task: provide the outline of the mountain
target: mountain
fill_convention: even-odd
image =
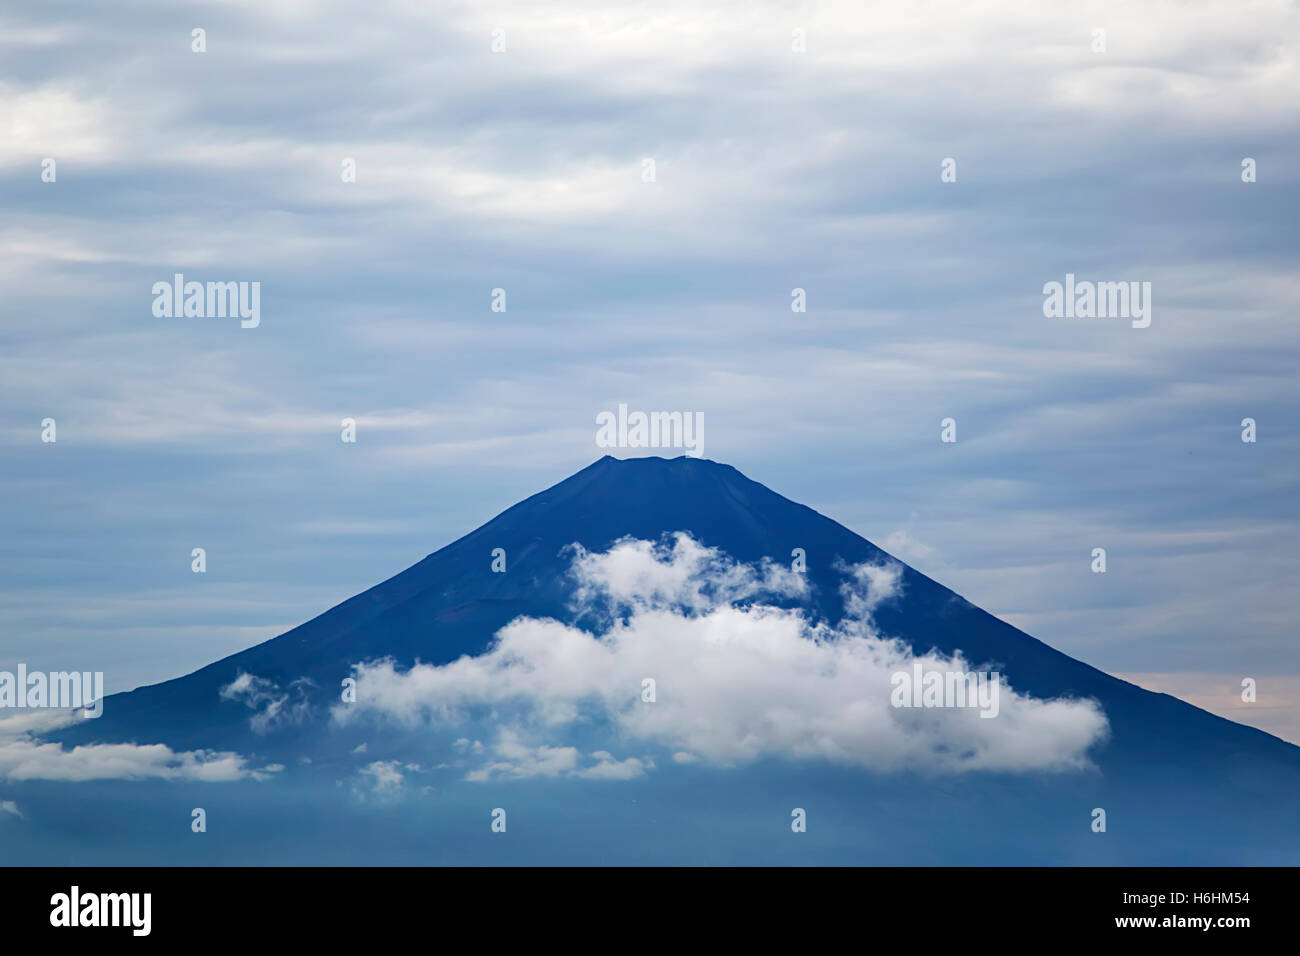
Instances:
[[[802,606],[818,618],[837,623],[846,613],[839,587],[844,563],[894,561],[871,542],[806,506],[790,501],[724,464],[686,457],[617,459],[608,456],[526,500],[411,567],[284,634],[177,679],[109,697],[100,720],[83,721],[53,737],[67,744],[109,741],[168,744],[175,749],[215,748],[251,752],[289,764],[310,748],[318,767],[340,768],[359,739],[310,723],[275,734],[254,733],[246,706],[219,693],[243,672],[299,691],[321,712],[338,698],[340,681],[356,662],[388,657],[404,668],[418,662],[441,664],[484,652],[499,629],[520,615],[572,621],[568,545],[600,552],[623,537],[653,540],[680,530],[744,563],[770,560],[788,566],[793,548],[805,550],[810,591]],[[1168,695],[1152,693],[1074,660],[980,609],[926,576],[903,564],[901,595],[873,613],[878,629],[920,652],[961,652],[969,664],[999,671],[1016,690],[1040,698],[1091,698],[1100,703],[1110,723],[1110,738],[1092,751],[1095,767],[1086,773],[964,776],[959,784],[904,775],[897,779],[834,768],[816,769],[817,791],[847,810],[870,794],[879,815],[948,836],[952,853],[876,849],[877,858],[937,862],[980,861],[979,847],[995,847],[996,862],[1058,861],[1051,853],[1115,862],[1243,862],[1292,860],[1300,842],[1292,795],[1300,782],[1300,749],[1266,733],[1219,718]],[[685,784],[680,768],[660,775],[656,800],[670,787],[716,790],[721,800],[743,801],[735,787],[807,786],[807,772],[762,763]],[[1144,828],[1105,843],[1087,836],[1087,814],[1104,799]],[[423,746],[417,735],[394,732],[369,750],[396,756]],[[509,573],[492,573],[491,561],[494,549],[505,549]]]

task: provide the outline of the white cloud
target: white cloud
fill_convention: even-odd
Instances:
[[[0,801],[0,812],[11,814],[20,818],[24,816],[14,801],[8,800]]]
[[[236,753],[206,750],[175,751],[163,744],[146,745],[127,743],[79,745],[67,750],[61,743],[40,742],[37,736],[78,720],[75,714],[49,710],[38,715],[22,715],[0,720],[0,779],[75,782],[115,779],[133,780],[154,779],[178,781],[225,782],[246,779],[262,779],[284,768],[274,764],[259,768],[250,767],[246,758]]]
[[[595,751],[590,755],[597,760],[595,764],[578,771],[576,775],[587,779],[606,780],[628,780],[644,776],[646,770],[654,767],[653,761],[644,761],[638,758],[632,757],[619,761],[606,751]]]
[[[911,563],[931,557],[934,552],[932,547],[917,538],[906,530],[899,529],[889,533],[881,543],[881,547],[886,551],[895,556]]]
[[[597,780],[628,780],[643,776],[646,770],[654,767],[653,761],[631,757],[620,761],[607,751],[594,751],[585,757],[578,748],[570,746],[528,745],[521,740],[519,732],[510,728],[503,728],[493,749],[494,759],[468,773],[466,779],[477,783],[499,778],[558,777],[573,777]]]
[[[732,561],[716,550],[703,547],[688,534],[679,532],[671,537],[669,544],[624,538],[606,552],[594,554],[575,544],[573,568],[578,584],[574,599],[581,605],[607,605],[645,609],[665,605],[676,606],[699,612],[765,595],[794,596],[806,594],[807,586],[805,577],[767,559],[758,568]]]
[[[202,750],[177,752],[165,745],[113,744],[81,745],[68,750],[60,744],[29,741],[9,741],[0,744],[0,776],[7,780],[45,780],[69,782],[116,779],[138,780],[153,779],[213,782],[225,782],[250,778],[261,779],[278,769],[272,766],[256,769],[250,768],[245,758],[235,753]]]
[[[0,83],[0,128],[8,134],[0,138],[0,167],[33,162],[41,157],[96,162],[106,159],[114,141],[106,121],[110,106],[104,99],[87,99],[70,87],[51,84],[26,90]]]
[[[836,568],[850,579],[841,585],[841,594],[845,602],[847,617],[870,626],[870,614],[881,604],[897,599],[902,594],[902,566],[894,562],[877,564],[866,562],[850,566],[840,562]]]
[[[284,691],[274,682],[242,671],[233,682],[220,688],[220,696],[224,699],[240,701],[255,712],[250,719],[250,727],[255,733],[262,734],[285,726],[298,725],[308,720],[312,710],[306,693],[312,682],[304,678],[293,681]]]
[[[582,753],[559,738],[577,725],[607,720],[622,740],[665,748],[720,765],[734,765],[765,756],[818,759],[888,771],[1049,770],[1087,766],[1086,751],[1107,733],[1106,718],[1093,701],[1033,700],[1004,686],[998,715],[990,720],[967,708],[905,709],[891,707],[891,677],[917,660],[905,646],[874,633],[867,614],[899,592],[898,566],[857,566],[847,569],[846,593],[853,616],[840,630],[810,623],[802,612],[759,603],[741,604],[784,577],[740,565],[680,534],[667,549],[625,540],[601,555],[578,551],[573,567],[588,604],[614,603],[631,611],[600,635],[553,620],[519,618],[501,630],[488,653],[442,666],[420,665],[399,673],[390,660],[357,665],[358,702],[334,710],[338,722],[373,716],[446,727],[490,717],[502,726],[492,760],[469,776],[637,776],[652,766],[592,754],[598,765],[584,768]],[[928,654],[918,658],[926,670],[972,670],[965,660]],[[640,699],[645,677],[656,680],[656,702]]]
[[[391,795],[402,789],[404,779],[400,761],[375,761],[360,770],[361,775],[371,778],[371,792],[380,795]]]

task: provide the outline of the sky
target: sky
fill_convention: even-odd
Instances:
[[[703,414],[705,455],[837,520],[994,614],[1093,666],[1300,742],[1300,662],[1294,625],[1300,566],[1300,431],[1297,427],[1300,10],[1291,2],[1014,3],[313,3],[23,3],[0,16],[0,668],[103,670],[110,691],[171,678],[278,634],[400,570],[607,452],[596,444],[596,416],[619,405]],[[1044,315],[1044,284],[1078,280],[1151,283],[1151,323]],[[153,286],[179,273],[194,281],[260,282],[260,321],[155,315]],[[1244,678],[1258,682],[1258,702],[1240,701]],[[341,442],[342,419],[356,420],[356,443]],[[1096,547],[1106,548],[1106,574],[1091,571]],[[940,441],[943,419],[955,420],[956,442]],[[1242,442],[1242,419],[1256,421],[1256,442]]]

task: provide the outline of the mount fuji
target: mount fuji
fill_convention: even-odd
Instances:
[[[101,719],[76,721],[41,738],[68,751],[107,745],[166,746],[175,752],[234,753],[263,771],[234,781],[98,779],[74,783],[35,779],[7,783],[21,805],[41,805],[9,845],[15,854],[72,863],[381,863],[1294,864],[1300,851],[1300,749],[1266,733],[1219,718],[1173,697],[1144,690],[1061,653],[974,605],[826,516],[781,496],[727,465],[693,458],[606,458],[518,504],[416,564],[272,640],[170,681],[107,697]],[[986,735],[949,742],[877,709],[883,723],[863,732],[852,715],[877,689],[846,684],[865,657],[958,662],[1001,675],[1017,707],[987,750],[1010,757],[953,769],[963,755],[982,754]],[[712,672],[715,655],[679,661],[702,691],[691,701],[672,698],[676,684],[660,682],[666,706],[643,720],[635,693],[593,715],[585,699],[560,721],[549,694],[588,665],[678,639],[710,614],[709,655],[726,627],[794,626],[828,655],[856,640],[854,653],[803,666],[800,646],[783,657],[741,656]],[[751,582],[741,596],[710,593],[708,607],[669,609],[613,600],[594,615],[579,568],[605,556],[606,586],[634,559],[670,578],[674,539],[720,580]],[[1105,722],[1071,760],[1054,761],[1050,734],[1036,764],[1020,743],[1052,705],[1071,720],[1087,711]],[[341,719],[341,687],[376,688],[381,665],[389,719]],[[758,686],[771,686],[787,711],[730,740],[727,707],[754,710]],[[890,569],[891,579],[866,605],[847,583],[861,569]],[[507,715],[531,693],[534,722],[551,736],[522,741]],[[220,838],[189,832],[189,813],[199,806]],[[812,688],[804,706],[781,699],[785,679]],[[491,831],[488,814],[501,808],[511,816],[507,835]],[[579,656],[558,660],[547,635],[573,643]],[[606,693],[596,676],[573,699]],[[618,587],[665,587],[634,575]],[[791,829],[794,811],[804,812],[806,830]],[[983,732],[973,714],[961,734]],[[803,562],[792,586],[792,554]]]

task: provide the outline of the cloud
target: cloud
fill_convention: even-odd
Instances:
[[[275,682],[242,671],[231,683],[221,687],[219,692],[222,699],[241,701],[255,712],[250,719],[250,727],[255,733],[263,734],[282,727],[302,724],[310,718],[312,710],[307,695],[312,683],[309,679],[301,678],[292,682],[283,691]]]
[[[1106,736],[1107,721],[1095,701],[1030,699],[1003,685],[998,716],[988,720],[971,708],[897,708],[891,705],[892,677],[919,662],[925,671],[970,672],[968,661],[934,654],[915,656],[902,644],[875,633],[868,613],[899,593],[898,565],[845,567],[849,618],[840,628],[810,622],[801,609],[784,609],[754,600],[769,583],[787,587],[784,578],[738,563],[679,534],[668,547],[624,540],[602,554],[577,551],[573,567],[588,606],[617,605],[628,611],[600,634],[549,619],[519,618],[502,629],[488,652],[441,666],[417,665],[402,673],[388,660],[356,665],[357,701],[332,711],[339,723],[377,716],[410,724],[456,727],[475,720],[493,720],[502,728],[492,760],[471,773],[470,779],[510,776],[633,777],[651,768],[649,761],[619,762],[603,750],[592,753],[597,765],[585,767],[581,752],[561,738],[580,730],[608,725],[619,740],[658,748],[728,767],[764,757],[818,759],[880,771],[1055,770],[1087,766],[1087,750]],[[654,702],[642,699],[647,679],[654,681]]]
[[[404,776],[401,769],[402,765],[399,761],[375,761],[358,771],[362,776],[370,778],[370,789],[372,793],[380,796],[393,795],[403,788]]]
[[[916,538],[906,530],[899,529],[889,533],[881,543],[882,549],[910,563],[930,558],[934,552],[932,547]]]
[[[866,562],[849,566],[841,562],[836,565],[836,570],[850,578],[839,588],[844,599],[846,616],[869,627],[871,613],[882,604],[897,599],[902,593],[902,566],[896,562],[878,563]]]
[[[9,781],[36,780],[79,782],[94,780],[133,780],[156,779],[173,781],[224,782],[246,779],[263,779],[278,769],[274,766],[257,769],[249,767],[245,758],[233,752],[201,751],[175,752],[165,745],[113,744],[80,745],[69,750],[56,743],[41,744],[30,741],[9,741],[0,744],[0,776]]]
[[[0,801],[0,812],[11,814],[22,819],[24,816],[15,802],[10,800]]]
[[[653,761],[644,761],[638,758],[630,757],[620,761],[607,751],[595,751],[590,755],[597,762],[578,771],[577,776],[587,779],[602,780],[629,780],[644,776],[646,770],[655,768]]]
[[[493,750],[494,759],[468,773],[465,779],[475,782],[504,778],[517,779],[535,777],[571,777],[594,780],[628,780],[643,776],[647,769],[653,769],[653,761],[631,757],[620,761],[607,751],[597,750],[585,756],[574,746],[528,745],[521,741],[519,732],[511,728],[502,728]]]
[[[572,546],[572,570],[577,582],[574,600],[579,607],[601,606],[621,610],[670,605],[697,612],[762,596],[792,597],[807,594],[806,577],[766,558],[758,567],[734,562],[715,549],[703,547],[688,534],[680,532],[670,536],[666,544],[626,538],[606,551],[595,555],[578,545]]]
[[[140,780],[151,779],[200,782],[226,782],[247,779],[264,779],[284,768],[274,764],[259,768],[250,767],[247,758],[235,753],[206,750],[176,752],[164,744],[141,745],[124,743],[79,745],[69,750],[59,743],[38,741],[39,735],[76,721],[76,716],[57,712],[47,712],[34,719],[28,715],[0,720],[0,778],[10,781],[33,780],[80,782],[95,780]]]

